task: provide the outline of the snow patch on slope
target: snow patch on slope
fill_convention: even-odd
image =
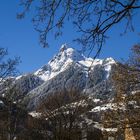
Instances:
[[[107,103],[109,104],[100,105],[102,106],[97,106],[90,111],[88,112],[97,112],[104,111],[110,109],[111,110],[115,110],[120,109],[125,110],[125,107],[123,103],[117,103],[119,104],[115,103]]]

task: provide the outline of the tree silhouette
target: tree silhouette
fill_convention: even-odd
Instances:
[[[16,67],[19,63],[19,58],[17,57],[13,58],[15,59],[7,58],[8,54],[8,51],[6,49],[2,48],[0,48],[0,83],[4,81],[2,80],[4,80],[9,76],[15,76],[13,75],[17,74],[18,71],[17,71]]]
[[[16,115],[15,117],[10,114],[16,110],[12,110],[14,105],[10,99],[10,98],[5,97],[6,93],[5,88],[7,91],[8,92],[11,87],[12,81],[12,77],[10,76],[14,76],[16,75],[18,71],[17,72],[16,66],[17,66],[19,62],[19,58],[17,57],[13,59],[7,58],[8,54],[8,51],[6,49],[2,48],[0,48],[0,100],[3,104],[0,110],[0,139],[7,139],[12,140],[12,134],[14,133],[16,125],[15,126],[16,122],[17,121],[12,118],[16,118]],[[14,90],[15,91],[10,91],[9,95],[10,94],[13,94],[11,93],[16,91]],[[13,123],[10,123],[14,120],[14,125],[13,127]],[[12,128],[14,129],[11,129]]]
[[[104,118],[105,126],[113,126],[117,128],[118,130],[118,135],[123,135],[121,136],[125,138],[123,139],[136,139],[136,140],[140,138],[140,129],[139,125],[140,121],[139,117],[140,115],[140,78],[139,61],[140,57],[139,52],[139,45],[134,45],[132,48],[132,53],[131,51],[130,57],[126,63],[127,64],[122,64],[118,63],[116,66],[114,73],[112,77],[114,86],[116,92],[116,96],[114,96],[113,104],[114,103],[118,104],[116,106],[117,109],[113,110],[110,112],[106,112],[106,115],[105,113]]]
[[[55,32],[54,36],[57,37],[62,35],[62,29],[64,25],[67,20],[73,23],[74,26],[76,27],[77,31],[81,33],[79,37],[75,39],[76,41],[84,46],[86,50],[92,51],[94,49],[92,48],[97,48],[97,52],[95,56],[96,58],[100,52],[103,44],[107,38],[108,34],[107,36],[108,31],[112,29],[116,24],[118,24],[123,21],[125,26],[124,28],[125,30],[129,29],[133,30],[132,20],[140,8],[140,0],[73,0],[54,0],[50,1],[46,0],[37,0],[39,1],[31,0],[20,0],[20,4],[23,9],[23,11],[16,16],[20,19],[25,17],[26,13],[28,13],[30,10],[33,11],[34,15],[32,19],[34,26],[35,30],[39,32],[40,36],[40,44],[44,47],[48,47],[48,43],[47,39],[48,35],[52,30]]]

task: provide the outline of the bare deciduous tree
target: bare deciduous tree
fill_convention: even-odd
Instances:
[[[132,53],[131,53],[127,62],[128,65],[136,69],[140,69],[140,44],[137,44],[133,46],[131,50]]]
[[[82,133],[87,130],[87,126],[83,127],[81,126],[82,124],[82,117],[80,116],[88,110],[88,106],[85,104],[87,96],[83,94],[79,94],[78,92],[65,92],[67,93],[63,93],[51,94],[46,97],[48,98],[41,103],[43,104],[39,107],[38,111],[40,111],[42,115],[39,117],[41,118],[43,123],[36,123],[37,121],[34,122],[37,124],[33,124],[35,132],[42,133],[44,138],[48,139],[49,140],[79,140],[83,138]]]
[[[12,101],[11,101],[9,97],[9,99],[5,97],[6,92],[3,90],[6,89],[9,94],[13,94],[11,93],[16,91],[15,90],[9,91],[9,90],[11,87],[11,76],[15,76],[16,75],[18,71],[17,72],[16,66],[17,66],[19,62],[19,58],[17,57],[13,59],[7,58],[8,54],[8,51],[6,49],[2,48],[0,48],[0,100],[3,104],[2,109],[1,107],[0,113],[2,117],[0,119],[0,139],[8,139],[12,140],[13,138],[12,134],[15,133],[16,122],[13,124],[11,121],[14,118],[12,117],[16,118],[15,121],[16,121],[17,117],[18,116],[11,116],[11,112],[14,110],[11,110],[13,105]],[[12,123],[12,127],[11,125]],[[11,129],[12,128],[14,129]],[[9,136],[11,137],[8,137]]]
[[[140,46],[136,45],[132,47],[132,53],[127,63],[125,64],[118,64],[115,69],[115,71],[112,78],[113,78],[114,86],[116,93],[116,95],[114,99],[114,103],[116,103],[116,108],[118,109],[115,109],[110,112],[106,112],[104,121],[106,126],[113,126],[117,128],[118,128],[118,135],[122,134],[122,135],[126,140],[128,136],[129,137],[132,139],[139,139],[140,137],[140,125],[139,127],[140,119],[140,94],[140,73],[139,66],[140,62],[139,59],[140,57],[139,47]]]
[[[79,38],[75,39],[77,41],[84,46],[86,50],[92,51],[94,49],[92,48],[97,48],[97,52],[95,56],[96,58],[100,52],[103,44],[106,39],[107,39],[108,35],[108,31],[112,29],[115,25],[121,23],[119,22],[124,22],[125,28],[125,32],[128,28],[129,29],[133,30],[132,20],[140,8],[140,1],[138,0],[51,0],[53,1],[43,0],[36,1],[34,0],[20,0],[20,4],[23,9],[23,11],[18,14],[17,17],[21,19],[21,18],[25,17],[26,13],[33,10],[34,15],[32,19],[34,26],[35,30],[39,32],[40,36],[40,43],[43,47],[47,47],[48,43],[47,38],[49,33],[53,30],[55,33],[55,37],[62,35],[62,29],[64,26],[64,24],[67,20],[72,22],[77,29],[77,31],[81,33],[80,34]]]
[[[6,49],[2,48],[0,48],[0,83],[4,81],[3,80],[9,76],[15,76],[13,75],[17,74],[17,70],[16,67],[19,63],[19,58],[17,57],[13,59],[8,58],[7,60],[8,51]]]

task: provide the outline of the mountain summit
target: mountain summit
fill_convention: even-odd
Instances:
[[[138,118],[139,104],[138,96],[139,92],[139,84],[134,86],[130,85],[129,88],[126,88],[126,80],[122,75],[126,73],[130,75],[127,71],[121,72],[122,71],[115,71],[119,69],[124,70],[122,65],[118,63],[112,58],[100,59],[96,59],[88,58],[81,53],[81,52],[69,47],[65,43],[60,49],[58,53],[45,65],[36,71],[32,73],[10,78],[8,80],[12,82],[10,89],[5,86],[6,81],[0,84],[0,91],[1,97],[5,97],[9,100],[12,100],[13,111],[11,111],[11,117],[13,118],[13,113],[19,112],[14,110],[16,106],[23,107],[27,111],[27,115],[29,119],[25,119],[29,124],[30,127],[27,127],[31,130],[41,130],[41,140],[44,136],[45,140],[46,138],[47,131],[52,140],[54,129],[50,129],[53,128],[57,129],[59,128],[63,130],[65,129],[69,131],[72,127],[72,131],[78,128],[78,134],[80,139],[82,135],[86,138],[85,135],[86,133],[88,140],[92,139],[97,136],[101,136],[102,137],[98,139],[103,139],[101,134],[106,134],[110,136],[121,135],[116,137],[123,140],[122,133],[124,130],[124,126],[122,122],[126,123],[126,119],[131,120],[130,122],[132,122]],[[0,100],[0,108],[7,108],[6,103]],[[116,82],[112,77],[121,78],[122,83],[119,81]],[[131,76],[137,81],[137,74],[136,77]],[[122,86],[126,89],[124,93]],[[22,123],[21,118],[17,119]],[[114,75],[118,72],[119,76]],[[11,108],[11,101],[10,103],[10,110]],[[136,132],[139,133],[136,128]],[[137,123],[133,122],[136,124],[137,129]],[[128,115],[125,113],[128,112]],[[90,133],[91,139],[89,136]],[[128,98],[126,98],[128,94]],[[9,112],[9,108],[7,111]]]
[[[109,98],[111,93],[110,93],[112,86],[111,82],[110,77],[112,70],[112,66],[116,64],[115,60],[112,58],[100,59],[96,59],[88,58],[81,53],[81,52],[69,47],[65,44],[63,45],[62,45],[57,55],[56,55],[45,65],[41,68],[34,72],[33,75],[39,78],[44,82],[35,88],[29,91],[25,98],[28,103],[28,108],[32,110],[33,109],[34,109],[45,99],[47,95],[52,93],[54,94],[59,92],[70,91],[70,90],[88,93],[90,94],[94,94],[96,96],[100,98]],[[107,94],[103,94],[107,92],[109,93]]]
[[[29,110],[35,110],[40,104],[43,100],[45,100],[48,94],[54,94],[59,92],[76,91],[87,93],[93,95],[98,98],[110,98],[113,96],[111,78],[112,69],[113,67],[116,63],[114,59],[112,58],[100,59],[96,59],[88,58],[81,53],[81,52],[69,47],[65,44],[63,45],[62,45],[58,53],[45,65],[33,73],[23,75],[13,78],[13,84],[19,91],[20,89],[19,95],[15,95],[15,93],[9,95],[15,99],[15,100],[19,99],[23,101],[27,106]],[[4,89],[4,88],[1,84],[1,88]]]
[[[34,74],[38,76],[45,81],[46,81],[51,78],[55,76],[59,73],[63,71],[70,65],[71,65],[71,63],[80,61],[81,60],[85,60],[85,58],[81,53],[77,51],[72,48],[70,48],[65,44],[63,45],[62,45],[57,55],[56,55],[49,61],[47,65],[44,65],[41,69],[37,70]]]
[[[103,60],[97,59],[88,58],[84,56],[81,52],[76,50],[72,48],[70,48],[65,44],[63,45],[62,45],[57,55],[56,55],[49,61],[47,65],[45,65],[34,73],[35,75],[40,77],[42,80],[46,81],[52,78],[68,68],[68,67],[74,63],[76,63],[88,71],[89,67],[93,67],[92,68],[97,65],[103,65],[105,66],[105,70],[108,71],[110,70],[112,64],[116,63],[115,62],[113,58],[108,58]]]

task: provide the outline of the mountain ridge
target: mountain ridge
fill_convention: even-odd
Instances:
[[[70,64],[74,62],[74,63],[78,63],[79,65],[83,65],[83,67],[88,69],[90,67],[94,67],[92,66],[100,64],[102,65],[106,63],[115,63],[115,61],[114,59],[110,57],[105,59],[94,59],[85,57],[81,52],[76,50],[72,48],[70,48],[65,44],[63,45],[62,45],[57,55],[56,55],[48,62],[49,63],[43,66],[43,67],[39,69],[35,72],[33,73],[38,76],[43,80],[46,81],[51,78],[55,75],[59,74],[59,72],[61,72],[67,68]]]
[[[109,98],[110,94],[111,94],[110,91],[112,88],[111,78],[112,68],[115,64],[116,66],[116,62],[113,58],[99,59],[94,59],[85,57],[81,52],[69,47],[66,44],[62,45],[58,53],[45,65],[36,71],[32,73],[23,75],[16,77],[15,78],[13,83],[14,87],[19,90],[20,88],[20,96],[18,95],[13,94],[13,98],[21,100],[26,103],[29,110],[35,110],[38,105],[44,100],[46,99],[48,94],[67,91],[74,90],[81,92],[84,92],[89,94],[93,94],[98,97],[104,96],[104,98]],[[110,93],[108,94],[104,94],[108,92]]]

